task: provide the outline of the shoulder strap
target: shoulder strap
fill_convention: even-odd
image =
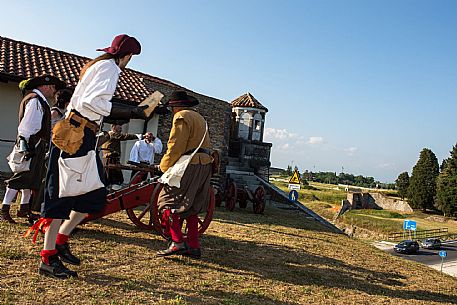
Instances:
[[[195,155],[203,143],[206,136],[208,130],[208,126],[206,120],[205,123],[205,132],[201,141],[199,145],[194,151],[191,155],[191,158]]]

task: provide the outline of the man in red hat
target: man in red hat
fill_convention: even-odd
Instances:
[[[104,54],[87,63],[82,69],[79,80],[67,109],[67,118],[71,115],[70,124],[77,126],[84,124],[84,134],[82,142],[75,154],[61,150],[53,143],[50,151],[49,164],[46,179],[45,199],[42,209],[42,218],[28,231],[41,228],[46,230],[39,271],[40,274],[63,279],[77,276],[76,272],[67,268],[61,261],[75,265],[80,265],[80,259],[71,253],[68,241],[70,233],[89,213],[99,213],[105,206],[107,191],[105,186],[94,190],[88,190],[77,196],[70,196],[59,194],[59,185],[67,183],[69,181],[59,181],[59,170],[59,160],[65,160],[92,155],[96,145],[96,135],[103,117],[108,117],[113,120],[123,120],[133,118],[146,119],[144,107],[128,108],[116,106],[111,100],[115,92],[120,74],[134,55],[140,54],[141,50],[140,44],[135,38],[124,34],[115,37],[110,47],[101,50]],[[100,180],[106,186],[101,160],[96,154],[96,168]],[[74,159],[81,160],[86,158]]]
[[[0,217],[0,221],[12,223],[16,223],[10,214],[10,206],[17,194],[21,189],[21,204],[16,216],[20,217],[27,218],[31,221],[39,219],[38,215],[32,214],[30,204],[32,190],[36,191],[40,188],[41,180],[45,173],[44,159],[50,139],[51,125],[51,119],[50,108],[48,99],[52,99],[56,91],[65,87],[65,83],[60,80],[56,77],[49,75],[43,75],[28,80],[23,88],[24,92],[27,90],[32,92],[26,95],[22,100],[19,107],[19,118],[18,135],[16,145],[21,145],[25,152],[26,158],[31,159],[29,170],[13,174],[11,178],[6,181],[6,190],[3,201]]]
[[[212,158],[210,152],[210,139],[205,119],[190,107],[198,105],[198,100],[184,91],[179,90],[173,92],[165,105],[172,107],[174,115],[166,153],[160,163],[160,169],[164,173],[179,160],[182,155],[189,155],[195,152],[180,182],[180,187],[165,185],[159,195],[158,202],[159,208],[162,212],[164,217],[171,219],[171,233],[172,241],[168,248],[157,253],[158,257],[179,254],[197,258],[201,257],[200,243],[198,233],[198,214],[207,209],[209,201],[209,193]],[[184,243],[181,225],[181,219],[185,219],[187,224],[187,241]]]

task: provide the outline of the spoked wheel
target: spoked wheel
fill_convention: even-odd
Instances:
[[[265,207],[265,195],[266,193],[264,188],[262,187],[264,186],[260,186],[255,190],[254,197],[254,203],[253,207],[255,215],[256,214],[263,214]]]
[[[151,216],[150,209],[151,211],[151,206],[150,201],[149,203],[137,206],[137,207],[125,210],[130,220],[137,226],[143,229],[148,230],[154,230],[153,220]],[[129,186],[139,183],[143,181],[143,177],[149,173],[139,171],[134,175],[129,183]]]
[[[228,184],[227,189],[226,199],[225,202],[225,206],[227,210],[232,211],[234,210],[237,200],[237,187],[235,182],[233,180],[232,182]]]
[[[239,207],[242,208],[246,208],[247,206],[247,197],[246,193],[242,192],[241,191],[238,197],[239,197]]]
[[[220,190],[217,190],[216,194],[215,195],[215,206],[220,207],[222,203],[223,197],[222,199],[222,194]]]
[[[148,173],[148,172],[137,171],[131,179],[129,183],[129,186],[135,184],[137,184],[143,181],[145,174],[147,177]]]
[[[166,239],[171,239],[170,228],[170,223],[169,214],[163,211],[159,211],[158,204],[158,198],[163,186],[162,184],[158,184],[155,188],[151,198],[150,204],[152,208],[151,211],[153,222],[154,229],[157,233],[161,235]],[[209,187],[209,203],[206,212],[198,215],[198,231],[200,236],[204,233],[209,226],[212,220],[213,214],[215,207],[215,195],[213,187]]]

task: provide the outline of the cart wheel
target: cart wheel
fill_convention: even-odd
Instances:
[[[239,197],[239,207],[244,209],[245,208],[247,207],[247,197],[246,193],[240,192]]]
[[[171,239],[169,217],[169,213],[159,211],[158,206],[158,198],[163,185],[159,183],[155,188],[151,197],[151,204],[152,208],[151,211],[154,229],[157,233],[161,235],[166,239]],[[211,223],[215,206],[215,197],[214,190],[211,186],[209,189],[209,203],[205,214],[199,215],[198,227],[199,237],[204,233]]]
[[[254,196],[255,200],[254,201],[254,206],[253,206],[255,215],[256,214],[263,214],[265,207],[265,189],[262,187],[264,186],[259,186],[255,191]]]
[[[134,175],[131,179],[129,183],[129,186],[135,184],[141,183],[143,181],[143,177],[149,173],[143,171],[139,171],[134,174]]]
[[[140,228],[147,230],[154,230],[153,220],[150,213],[151,207],[150,203],[142,205],[140,205],[134,208],[126,209],[126,212],[129,218],[134,224]],[[139,171],[134,175],[129,183],[129,186],[142,182],[143,176],[148,173]]]
[[[226,210],[233,211],[235,207],[237,199],[237,187],[235,182],[233,181],[228,185],[225,203]]]
[[[222,195],[220,191],[216,191],[218,192],[215,195],[215,206],[220,207],[222,203]]]

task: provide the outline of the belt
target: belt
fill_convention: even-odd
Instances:
[[[70,119],[73,120],[81,125],[84,121],[85,123],[85,127],[89,128],[91,130],[95,133],[97,133],[99,129],[99,125],[94,122],[87,119],[82,116],[77,112],[75,112],[74,110],[70,112],[74,115],[71,115]]]
[[[210,155],[211,155],[211,153],[210,149],[203,148],[199,148],[196,153],[204,153]],[[196,149],[192,149],[183,154],[185,155],[189,155],[192,154],[195,150]]]

